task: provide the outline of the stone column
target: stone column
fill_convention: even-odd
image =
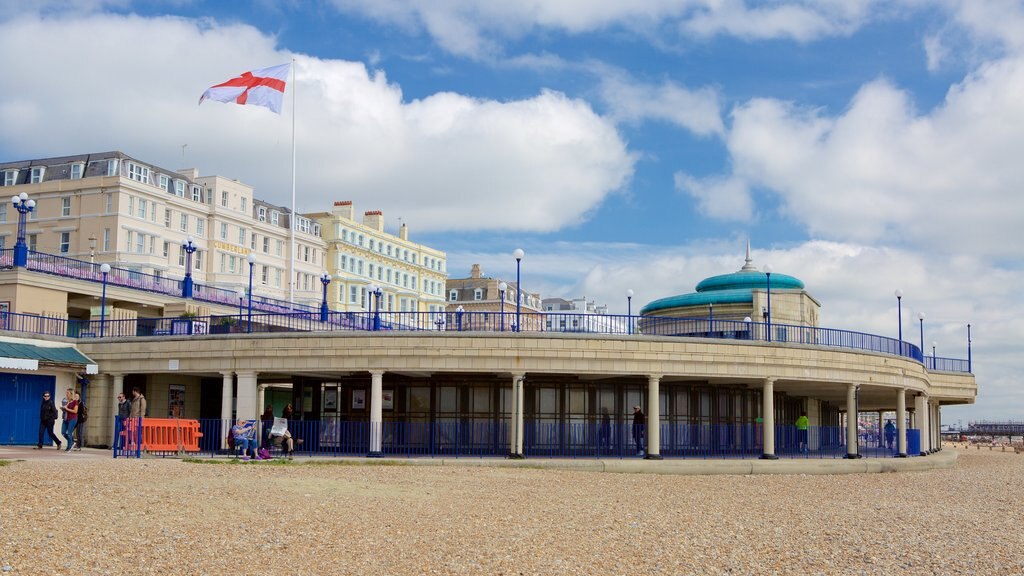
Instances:
[[[927,432],[926,419],[926,397],[922,394],[918,394],[915,398],[914,428],[919,431],[921,437],[920,456],[927,456],[926,447],[926,436]]]
[[[646,433],[647,444],[645,455],[645,459],[654,460],[661,460],[660,449],[660,375],[649,375],[648,392],[647,435]]]
[[[903,458],[907,457],[906,428],[906,389],[899,389],[897,392],[897,409],[896,413],[897,435],[897,447],[898,457]]]
[[[251,420],[258,418],[258,396],[257,387],[258,373],[254,371],[237,372],[237,395],[236,418],[240,419]]]
[[[774,430],[775,426],[774,415],[774,378],[766,378],[763,383],[762,401],[762,420],[763,452],[760,458],[773,460],[778,458],[775,454],[775,449]]]
[[[855,459],[860,458],[858,442],[858,414],[857,399],[856,395],[857,391],[857,386],[853,384],[848,384],[847,395],[847,454],[844,458],[851,459]]]
[[[382,457],[382,437],[383,433],[382,414],[382,387],[383,371],[371,371],[370,425],[370,438],[369,451],[366,457],[377,458]]]
[[[940,406],[936,400],[933,405],[932,417],[933,427],[932,425],[934,442],[933,445],[933,452],[938,452],[941,448],[941,417]]]
[[[222,372],[222,399],[221,422],[222,430],[221,437],[222,449],[228,449],[226,438],[230,429],[233,424],[233,409],[232,405],[233,395],[233,372]]]
[[[265,406],[265,391],[268,385],[258,385],[258,396],[257,409],[259,414],[262,414]]]
[[[525,394],[524,389],[525,373],[512,374],[511,415],[509,429],[510,449],[509,458],[516,459],[522,459],[526,457],[523,452],[524,438],[524,406]]]

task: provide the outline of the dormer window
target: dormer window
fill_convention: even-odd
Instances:
[[[19,172],[16,168],[11,170],[7,170],[3,172],[3,186],[14,186],[17,182],[17,177]]]
[[[280,214],[278,211],[274,210],[275,211],[271,211],[271,224],[275,225],[279,225],[279,220]]]
[[[449,293],[449,301],[453,301],[453,302],[458,300],[458,291],[454,289],[451,289]]]
[[[175,180],[175,192],[176,196],[184,198],[185,194],[186,185],[184,181],[180,180]]]
[[[128,178],[145,183],[149,183],[149,168],[133,162],[127,162],[128,174]]]
[[[160,174],[158,178],[158,186],[166,192],[170,192],[170,180],[168,176]]]
[[[257,211],[258,215],[258,221],[263,222],[267,221],[267,210],[265,206],[260,206]]]
[[[84,171],[84,163],[74,163],[70,165],[70,179],[81,179],[83,175]]]
[[[107,164],[105,176],[117,176],[118,172],[119,158],[107,159]]]
[[[39,166],[31,168],[30,179],[30,183],[41,183],[43,180],[45,172],[45,166]]]

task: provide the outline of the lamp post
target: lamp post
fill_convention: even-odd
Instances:
[[[500,317],[500,331],[504,331],[505,324],[504,317],[504,309],[505,295],[507,288],[507,284],[504,282],[499,282],[498,287],[501,302],[500,304],[501,308]]]
[[[937,344],[934,340],[932,343],[932,349],[933,353],[932,358],[932,370],[936,369],[937,364],[936,353],[936,348]]]
[[[767,341],[771,342],[772,338],[771,329],[771,296],[770,279],[773,269],[770,264],[766,264],[764,267],[766,277],[767,291],[767,308],[766,317]]]
[[[898,337],[902,348],[902,320],[901,305],[901,301],[903,294],[902,290],[896,288],[895,293],[898,303]]]
[[[325,271],[321,274],[320,280],[323,286],[323,298],[320,313],[320,322],[327,322],[329,314],[327,299],[327,292],[328,286],[331,282],[331,276]]]
[[[95,250],[97,243],[97,238],[93,235],[88,236],[88,240],[90,251],[90,259],[91,269],[94,262],[95,254]]]
[[[375,332],[380,329],[380,304],[381,288],[376,285],[369,285],[369,292],[371,300],[371,310],[373,313],[373,324],[372,328]]]
[[[13,263],[15,267],[24,267],[27,263],[28,248],[25,240],[26,230],[26,220],[27,216],[34,208],[36,203],[33,199],[29,199],[27,193],[24,192],[11,198],[12,203],[19,213],[18,228],[17,238],[14,250],[14,261]]]
[[[186,254],[185,275],[182,285],[182,298],[191,298],[193,291],[192,264],[192,256],[198,248],[193,239],[190,235],[182,246]]]
[[[245,297],[245,293],[244,289],[240,288],[235,292],[239,300],[239,310],[238,323],[240,327],[243,319],[243,301]]]
[[[971,372],[972,365],[971,350],[971,325],[969,324],[967,325],[968,341],[968,372]]]
[[[748,337],[748,339],[752,339],[752,335],[750,329],[751,324],[752,320],[750,316],[746,316],[748,317],[745,317],[743,321],[744,321]]]
[[[631,309],[631,302],[634,292],[632,289],[627,289],[626,293],[627,299],[627,333],[631,335],[633,331]]]
[[[110,265],[104,262],[101,267],[103,286],[102,284],[101,307],[101,332],[100,336],[104,338],[105,332],[105,299],[108,275],[111,269]]]
[[[456,313],[457,331],[462,331],[462,321],[464,310],[463,306],[459,305],[456,309]]]
[[[256,257],[255,253],[250,252],[248,256],[249,270],[248,306],[247,321],[247,332],[251,332],[252,328],[252,307],[253,285],[253,280],[254,266],[256,261]]]
[[[918,314],[920,326],[920,348],[922,356],[923,357],[925,353],[923,334],[923,322],[925,315],[922,311]]]
[[[517,248],[513,253],[513,255],[517,263],[517,272],[516,276],[517,280],[516,285],[517,294],[516,311],[516,323],[515,332],[521,332],[521,318],[520,314],[521,302],[520,263],[525,254],[522,249]]]
[[[713,328],[713,303],[709,303],[709,331],[708,336],[711,337],[714,331]]]

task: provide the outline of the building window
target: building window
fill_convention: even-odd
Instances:
[[[28,236],[28,246],[29,250],[33,251],[37,251],[38,234],[32,234]]]
[[[275,269],[275,275],[274,286],[277,287],[281,287],[282,277],[282,270],[278,269]]]
[[[127,162],[128,172],[128,177],[134,180],[149,184],[149,168],[133,162]]]
[[[166,192],[170,192],[170,180],[168,176],[160,174],[158,178],[158,186]]]
[[[118,172],[119,158],[107,159],[107,164],[105,176],[117,176]]]
[[[259,206],[257,211],[258,215],[258,221],[265,222],[267,218],[267,209],[263,206]]]
[[[225,240],[226,240],[228,232],[228,225],[225,223],[221,223],[220,228],[220,239]]]
[[[103,235],[103,252],[110,252],[111,240],[111,228],[105,228]]]
[[[450,290],[449,295],[449,301],[457,301],[458,299],[458,291],[453,289],[454,290]]]
[[[130,253],[132,249],[134,235],[133,231],[130,230],[126,232],[126,244],[125,251]]]
[[[70,165],[70,179],[81,179],[83,174],[84,164],[82,163],[74,163]]]
[[[202,251],[196,251],[194,255],[193,262],[193,266],[194,270],[202,270],[202,264],[204,252]]]
[[[239,227],[238,240],[238,244],[244,246],[246,242],[246,231],[243,227]]]
[[[188,215],[183,213],[180,219],[180,232],[187,232],[189,228],[188,227],[188,222],[189,218]]]
[[[145,252],[145,245],[146,235],[138,232],[136,243],[136,253],[141,254]]]
[[[228,261],[229,266],[228,267],[230,273],[234,273],[236,272],[236,268],[237,260],[235,256],[229,256]]]
[[[113,212],[113,193],[107,193],[105,200],[105,212],[108,214]]]
[[[265,253],[269,253],[270,247],[270,238],[265,236],[264,235],[262,244],[263,244],[262,252]]]
[[[483,299],[483,290],[477,287],[474,291],[474,300],[478,300],[478,301]]]
[[[185,194],[185,189],[186,185],[184,181],[180,180],[175,180],[175,192],[176,196],[184,198]]]
[[[162,253],[164,258],[167,258],[169,255],[169,242],[164,240],[163,245],[163,249]]]
[[[59,249],[60,253],[65,254],[69,252],[70,248],[70,232],[62,232],[60,235],[60,244]]]
[[[168,208],[169,209],[165,209],[165,226],[166,228],[170,228],[172,224],[172,210]]]
[[[128,196],[128,200],[127,213],[128,215],[132,215],[134,213],[135,199],[133,196]]]
[[[205,220],[202,218],[196,218],[196,235],[199,237],[203,237],[205,234]]]
[[[203,202],[202,191],[202,187],[194,184],[191,188],[191,199],[196,202]]]
[[[250,239],[250,246],[251,250],[256,251],[257,247],[258,234],[254,233],[252,233]]]
[[[221,194],[221,206],[223,207],[227,207],[228,205],[228,192],[226,191],[222,191]]]
[[[147,205],[147,200],[139,198],[138,207],[138,212],[137,216],[144,220],[146,219]]]
[[[0,202],[0,222],[7,222],[7,202]]]
[[[62,197],[61,200],[61,216],[67,217],[71,215],[71,197]]]
[[[247,212],[247,198],[245,197],[241,197],[240,200],[240,211],[244,213]]]
[[[45,171],[45,166],[39,166],[31,168],[30,177],[30,183],[42,183]]]
[[[277,240],[276,243],[276,247],[275,251],[277,256],[279,256],[279,257],[283,255],[283,241],[281,240]]]
[[[279,212],[275,210],[276,211],[271,211],[271,224],[275,225],[279,225],[279,221],[280,213]]]
[[[349,297],[350,303],[354,304],[358,302],[358,286],[350,286],[350,293]]]
[[[261,285],[268,285],[269,273],[269,267],[265,265],[261,265]]]
[[[17,181],[17,177],[19,172],[18,170],[5,170],[4,173],[4,186],[11,186],[16,185]]]

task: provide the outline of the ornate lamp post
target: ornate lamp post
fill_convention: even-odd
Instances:
[[[632,289],[627,289],[626,293],[627,299],[627,330],[628,334],[633,334],[633,326],[631,310],[631,302],[634,292]]]
[[[254,266],[256,261],[256,257],[255,253],[250,252],[248,256],[249,270],[248,308],[247,319],[247,332],[252,332],[252,299]]]
[[[11,198],[12,203],[17,210],[19,214],[17,238],[14,250],[14,261],[13,263],[15,267],[23,267],[27,265],[27,260],[28,248],[25,240],[26,232],[26,220],[28,213],[34,210],[36,204],[33,199],[29,199],[27,193],[24,192]]]
[[[101,308],[101,331],[100,336],[104,338],[105,332],[105,299],[108,275],[111,269],[110,265],[104,262],[101,267],[103,285],[102,285]]]
[[[747,335],[748,339],[752,339],[751,329],[750,328],[752,320],[750,316],[748,316],[743,319],[746,327]]]
[[[323,286],[323,298],[320,313],[320,322],[328,322],[329,311],[327,300],[327,292],[328,286],[331,282],[331,276],[325,271],[321,274],[320,280]]]
[[[767,341],[771,342],[772,338],[771,329],[771,302],[770,279],[773,269],[770,264],[765,264],[764,269],[766,275],[767,291],[767,312],[766,317]]]
[[[368,289],[370,298],[371,298],[370,308],[373,315],[373,319],[372,330],[376,331],[380,329],[380,300],[381,288],[376,285],[370,285]]]
[[[507,288],[507,284],[504,282],[499,282],[498,287],[500,298],[501,311],[500,314],[500,331],[504,331],[505,324],[504,317],[504,310],[505,296]]]
[[[198,248],[193,239],[190,235],[186,242],[182,247],[186,254],[185,275],[182,285],[182,298],[191,298],[193,291],[192,264],[192,256]]]
[[[902,323],[901,300],[903,295],[903,291],[899,289],[895,289],[895,293],[898,303],[898,337],[902,348]]]
[[[513,253],[513,257],[516,259],[517,265],[517,272],[516,276],[517,280],[516,285],[517,294],[516,296],[517,300],[516,305],[516,323],[515,332],[521,332],[521,314],[520,310],[521,306],[521,294],[520,267],[521,261],[525,254],[522,249],[517,248]]]

